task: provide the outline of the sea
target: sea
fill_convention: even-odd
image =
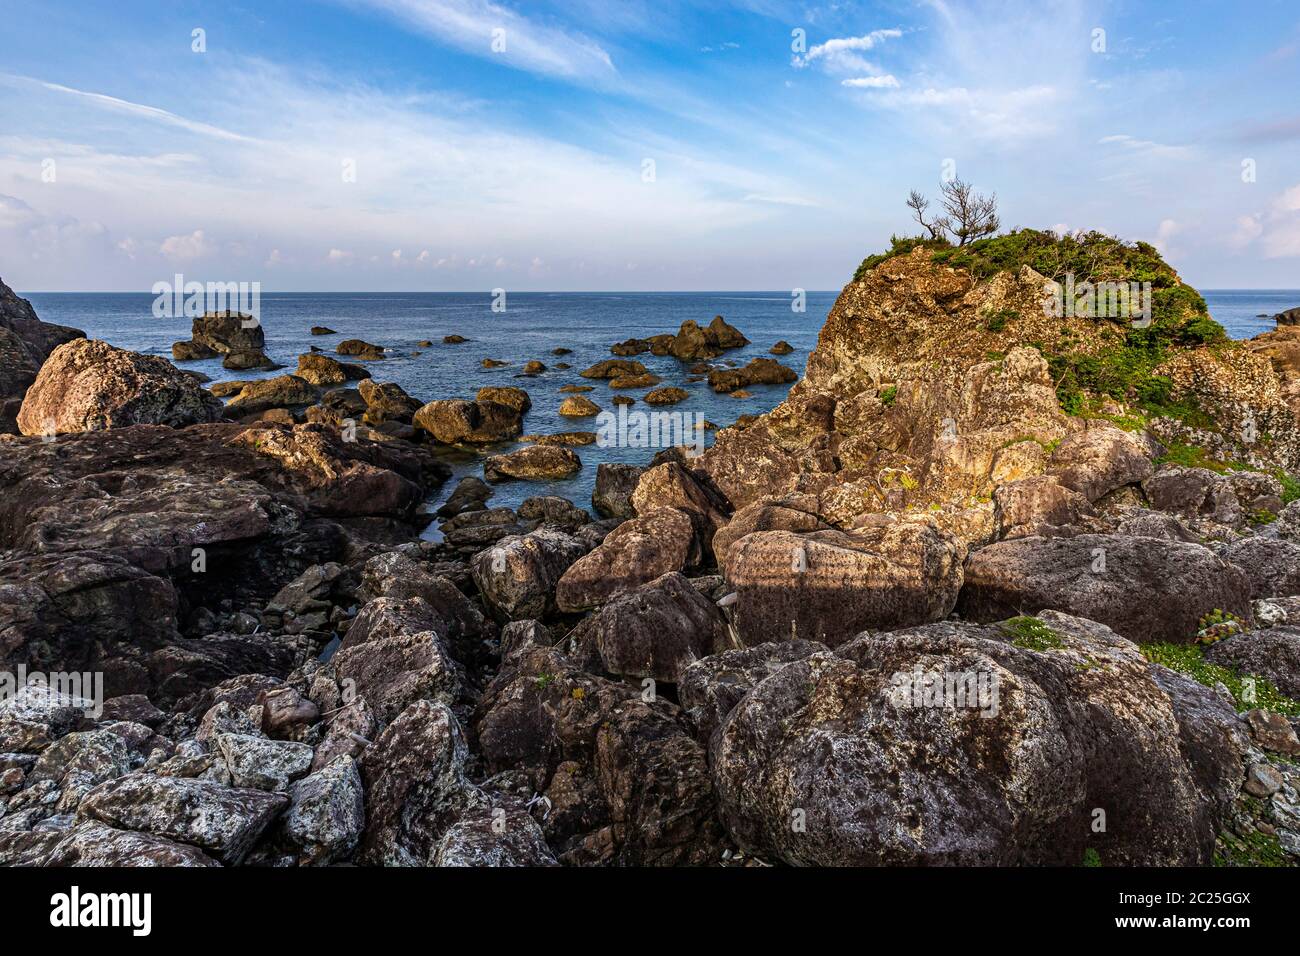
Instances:
[[[227,372],[218,359],[183,364],[217,381],[269,377],[293,371],[298,356],[314,345],[332,353],[332,343],[354,337],[386,347],[388,358],[367,364],[377,382],[395,382],[420,401],[473,397],[483,385],[516,385],[528,390],[533,404],[524,421],[525,434],[597,429],[596,420],[559,417],[564,385],[595,385],[586,395],[604,410],[616,411],[607,382],[581,379],[580,371],[611,356],[610,346],[622,340],[675,332],[687,318],[705,325],[717,314],[744,333],[752,344],[726,353],[725,359],[742,365],[755,357],[767,357],[774,343],[785,340],[795,351],[776,358],[801,375],[837,292],[807,292],[803,311],[798,311],[789,292],[637,293],[509,293],[503,306],[488,293],[262,293],[260,313],[269,357],[288,368],[271,372]],[[154,317],[152,293],[22,293],[45,321],[76,327],[117,347],[170,358],[172,342],[190,338],[190,319]],[[765,412],[783,400],[789,385],[753,385],[746,399],[716,394],[702,381],[688,382],[687,366],[672,358],[643,354],[635,357],[668,385],[686,388],[688,400],[658,409],[700,417],[721,429],[743,415]],[[497,485],[489,506],[517,507],[528,496],[554,493],[589,508],[598,464],[613,461],[645,464],[662,448],[640,445],[633,430],[630,444],[575,446],[583,467],[574,479],[552,482],[504,482]],[[1300,290],[1202,290],[1212,314],[1234,338],[1248,338],[1274,327],[1271,316],[1300,304]],[[463,475],[482,475],[482,454],[449,450],[444,453],[454,475],[429,504],[436,508]],[[544,363],[548,370],[534,377],[522,377],[522,366],[531,359]],[[648,388],[625,392],[639,401],[627,410],[651,411],[640,400]],[[339,334],[325,338],[309,335],[311,326],[327,326]],[[497,455],[524,445],[505,442],[486,451]],[[469,340],[463,344],[443,345],[442,338],[455,333]],[[484,357],[509,363],[501,368],[485,369]],[[551,354],[559,346],[573,351],[563,357]],[[712,441],[714,430],[703,430],[705,446]]]

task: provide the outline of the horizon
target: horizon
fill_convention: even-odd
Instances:
[[[1097,231],[1152,243],[1194,288],[1284,289],[1300,262],[1300,115],[1288,90],[1300,89],[1300,12],[1280,0],[1253,5],[1249,18],[1209,1],[1132,5],[1112,0],[923,0],[806,4],[784,0],[634,0],[608,9],[593,0],[520,4],[482,0],[292,0],[265,10],[151,2],[110,10],[87,0],[61,0],[10,12],[0,84],[0,272],[16,289],[127,292],[182,270],[206,281],[252,281],[319,292],[449,291],[453,287],[583,291],[681,291],[839,288],[863,257],[918,229],[904,204],[912,187],[931,195],[953,174],[998,197],[1004,226]]]
[[[533,289],[522,288],[509,290],[511,295],[665,295],[724,295],[731,294],[754,295],[764,294],[789,296],[787,290],[767,289],[594,289],[586,290],[564,289]],[[491,297],[491,290],[457,290],[397,289],[375,290],[351,289],[323,290],[300,289],[261,291],[262,295],[476,295]],[[24,290],[14,289],[20,296],[37,295],[129,295],[154,296],[153,291],[137,290]],[[1300,292],[1300,286],[1292,287],[1208,287],[1195,289],[1201,293],[1287,293]],[[807,294],[840,294],[842,288],[804,289]]]

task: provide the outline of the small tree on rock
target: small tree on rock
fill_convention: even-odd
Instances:
[[[926,215],[930,202],[919,191],[911,190],[907,203],[917,221],[929,234],[931,240],[955,241],[959,247],[994,234],[1000,228],[996,194],[986,197],[974,191],[972,186],[958,178],[941,185],[941,204],[945,214],[928,221]]]

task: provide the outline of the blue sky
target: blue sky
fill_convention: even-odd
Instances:
[[[1300,16],[1295,0],[1138,2],[944,0],[808,3],[768,0],[497,2],[486,0],[338,0],[235,3],[53,1],[6,5],[0,48],[0,276],[18,289],[143,291],[178,272],[198,281],[257,281],[272,290],[675,290],[840,288],[861,259],[908,230],[907,190],[936,191],[946,162],[981,189],[998,193],[1005,227],[1092,228],[1157,243],[1188,281],[1202,287],[1300,287]]]

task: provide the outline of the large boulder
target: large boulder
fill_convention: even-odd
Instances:
[[[348,756],[341,756],[322,768],[295,783],[289,793],[291,804],[284,817],[283,826],[286,837],[300,850],[299,862],[308,865],[325,865],[348,856],[356,849],[365,825],[364,791],[362,781],[354,760]]]
[[[893,633],[862,636],[831,654],[818,653],[788,664],[762,680],[733,709],[713,743],[712,764],[724,824],[743,849],[795,865],[1080,865],[1091,850],[1107,865],[1207,865],[1240,786],[1247,736],[1233,708],[1205,687],[1146,661],[1132,644],[1097,623],[1047,612],[998,627],[946,622]]]
[[[524,535],[503,538],[494,546],[476,554],[470,563],[473,579],[488,608],[501,620],[540,619],[554,613],[556,586],[570,566],[586,553],[588,547],[575,538],[556,529],[543,527]]]
[[[1230,668],[1241,674],[1265,678],[1276,686],[1281,693],[1293,699],[1300,699],[1300,626],[1284,625],[1260,630],[1254,630],[1237,634],[1215,643],[1206,650],[1205,658],[1213,663]]]
[[[522,415],[518,408],[492,401],[467,401],[451,399],[430,402],[416,411],[413,417],[414,425],[432,435],[435,440],[444,444],[489,444],[514,438],[522,433]]]
[[[532,445],[507,454],[488,457],[484,462],[484,476],[489,483],[510,480],[552,481],[570,478],[581,470],[581,460],[578,455],[566,447],[547,445]]]
[[[1045,538],[1034,536],[1000,541],[972,553],[965,564],[965,580],[956,610],[972,621],[989,622],[1049,608],[1097,621],[1135,642],[1189,643],[1197,636],[1199,618],[1216,609],[1232,612],[1246,620],[1251,618],[1250,587],[1246,574],[1200,545],[1180,541],[1118,535],[1084,534],[1072,537]]]
[[[316,386],[325,387],[341,385],[349,381],[370,379],[370,371],[356,364],[342,363],[322,353],[307,353],[298,356],[298,365],[294,375]]]
[[[780,498],[760,500],[737,511],[726,524],[717,531],[713,538],[712,544],[720,571],[726,572],[726,556],[732,544],[749,534],[762,531],[783,531],[801,533],[829,530],[833,528],[816,513],[816,500],[805,496],[792,495]]]
[[[1257,535],[1241,538],[1226,545],[1220,552],[1222,557],[1245,573],[1249,580],[1251,596],[1255,598],[1283,597],[1300,595],[1300,544],[1280,538]]]
[[[124,830],[139,831],[200,848],[228,865],[238,865],[258,839],[289,805],[289,799],[283,795],[251,789],[229,788],[210,780],[131,774],[102,784],[90,792],[81,803],[78,812],[81,817]]]
[[[233,418],[243,418],[260,415],[273,409],[291,409],[302,408],[315,402],[319,396],[319,390],[308,381],[293,375],[283,375],[272,378],[239,383],[239,390],[231,395],[225,410],[227,415]]]
[[[556,602],[561,611],[574,612],[593,608],[671,572],[679,572],[699,563],[700,553],[693,524],[689,516],[676,508],[656,508],[641,516],[622,523],[605,537],[602,543],[567,569],[557,585]]]
[[[835,647],[865,629],[886,629],[941,620],[953,610],[961,585],[964,548],[954,536],[923,521],[898,521],[850,532],[835,530],[809,532],[761,531],[744,536],[730,546],[725,559],[727,580],[736,590],[735,621],[741,642],[747,646],[802,637]]]
[[[592,498],[592,505],[598,514],[607,518],[630,518],[636,514],[632,501],[632,496],[645,469],[639,466],[622,463],[602,463],[598,464]]]
[[[39,320],[29,301],[18,296],[0,280],[0,433],[17,433],[17,416],[26,392],[35,380],[41,366],[56,347],[84,336],[84,331],[46,323]]]
[[[366,750],[360,766],[366,794],[366,823],[358,854],[360,862],[370,865],[395,866],[430,866],[443,835],[469,808],[483,805],[485,798],[468,782],[465,771],[470,752],[463,732],[454,714],[445,706],[422,701],[410,705]]]
[[[223,417],[221,404],[192,377],[179,371],[165,359],[122,350],[96,340],[76,339],[57,348],[45,362],[26,396],[16,422],[24,435],[56,435],[123,427],[140,424],[166,425],[176,427],[218,421]]]
[[[223,355],[233,352],[261,350],[265,347],[265,334],[260,322],[252,316],[235,312],[227,311],[210,313],[194,319],[192,325],[192,343],[198,351]]]
[[[722,613],[712,601],[698,592],[684,576],[671,571],[643,586],[617,597],[580,625],[569,637],[579,659],[590,660],[608,673],[627,678],[647,678],[676,684],[686,669],[697,660],[726,649],[728,642],[727,623]]]
[[[1150,477],[1154,472],[1153,459],[1160,451],[1159,447],[1142,433],[1131,433],[1105,423],[1092,423],[1090,427],[1066,436],[1049,458],[1047,467],[1062,486],[1094,502],[1110,492],[1126,485],[1137,484]]]

